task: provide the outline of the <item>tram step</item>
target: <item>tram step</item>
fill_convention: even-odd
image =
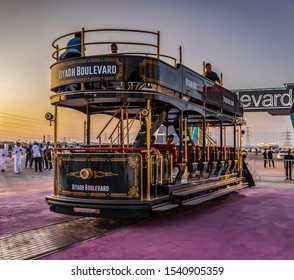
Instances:
[[[236,185],[226,187],[228,188],[222,189],[221,189],[212,193],[211,193],[196,197],[193,198],[182,202],[182,205],[189,206],[196,205],[206,201],[211,200],[218,197],[225,195],[232,192],[237,191],[243,188],[244,188],[244,186],[242,182]]]
[[[195,186],[189,187],[191,188],[186,188],[182,190],[177,190],[172,192],[172,195],[178,197],[186,196],[192,194],[203,191],[218,187],[224,186],[242,181],[242,178],[234,177],[235,178],[231,178],[217,181]]]
[[[158,212],[170,210],[175,208],[179,207],[179,204],[176,204],[167,203],[163,204],[157,205],[153,207],[152,206],[152,211],[154,212]]]

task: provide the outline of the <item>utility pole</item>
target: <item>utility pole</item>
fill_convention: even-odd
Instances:
[[[292,132],[288,131],[288,127],[286,131],[282,133],[282,140],[284,140],[284,146],[292,146],[292,140],[291,142],[292,138],[291,133]]]

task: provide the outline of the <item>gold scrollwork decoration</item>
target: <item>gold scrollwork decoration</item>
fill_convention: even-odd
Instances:
[[[132,197],[133,198],[139,198],[139,193],[138,188],[134,186],[135,187],[131,187],[128,192],[128,196]]]
[[[80,173],[80,171],[73,171],[75,172],[70,172],[65,175],[71,177],[81,178]]]
[[[96,171],[94,171],[94,175],[93,178],[101,178],[108,177],[117,176],[120,174],[110,172]]]
[[[137,169],[139,164],[139,157],[134,156],[129,158],[128,162],[131,168],[132,167],[133,169]]]
[[[155,73],[156,69],[156,64],[157,64],[156,60],[146,59],[145,58],[141,64],[140,62],[139,69],[139,75],[143,80],[145,82],[154,82],[157,80],[150,78],[152,77],[146,77],[146,72],[144,71],[148,68],[146,67],[153,67],[153,70]]]
[[[62,157],[58,157],[58,167],[60,167],[63,161]]]
[[[79,171],[75,171],[67,173],[66,176],[74,177],[83,179],[84,180],[90,179],[92,178],[96,178],[100,179],[106,177],[118,176],[120,174],[111,172],[95,171],[91,170],[93,169],[88,168],[84,168]]]

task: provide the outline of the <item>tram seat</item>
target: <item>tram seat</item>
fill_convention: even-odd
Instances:
[[[230,174],[235,173],[235,163],[236,165],[235,160],[232,160],[229,168],[229,172]]]
[[[212,164],[212,168],[210,176],[212,177],[213,176],[217,176],[213,174],[217,173],[216,172],[218,166],[218,162],[217,161],[213,161]]]
[[[201,178],[203,179],[206,179],[210,177],[213,169],[213,163],[211,162],[207,162],[206,164],[206,168],[204,169],[204,173],[203,171]]]
[[[239,161],[238,160],[234,160],[235,163],[234,168],[234,173],[238,172]]]
[[[222,166],[221,161],[217,161],[219,162],[216,162],[216,168],[213,170],[212,175],[213,176],[217,177],[218,175],[219,177],[220,171]]]
[[[229,170],[229,167],[230,165],[229,161],[222,161],[222,167],[220,173],[221,176],[224,175],[228,174]]]
[[[181,163],[174,165],[173,171],[174,169],[175,171],[175,173],[173,172],[174,183],[177,184],[178,184],[182,183],[182,179],[185,172],[186,164],[184,163]],[[177,172],[176,170],[177,168],[178,170]],[[174,176],[175,174],[175,178]]]
[[[201,178],[203,171],[204,173],[205,167],[203,162],[198,162],[197,165],[197,169],[193,174],[192,172],[190,177],[192,181],[199,180]]]
[[[193,181],[193,180],[197,180],[198,178],[197,179],[198,164],[200,163],[196,162],[191,162],[193,163],[188,163],[188,167],[189,175],[188,180]]]

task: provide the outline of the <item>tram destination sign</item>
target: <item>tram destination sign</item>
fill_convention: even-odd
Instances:
[[[119,58],[106,58],[81,59],[66,61],[53,65],[51,69],[51,83],[52,89],[63,84],[66,84],[78,82],[101,81],[118,80],[122,78],[123,67],[121,66],[123,65]]]
[[[285,88],[260,89],[244,90],[234,90],[236,93],[239,100],[243,105],[244,111],[251,112],[266,111],[270,113],[275,111],[281,114],[285,114],[289,113],[289,111],[293,103],[293,91],[290,86],[286,85]]]

